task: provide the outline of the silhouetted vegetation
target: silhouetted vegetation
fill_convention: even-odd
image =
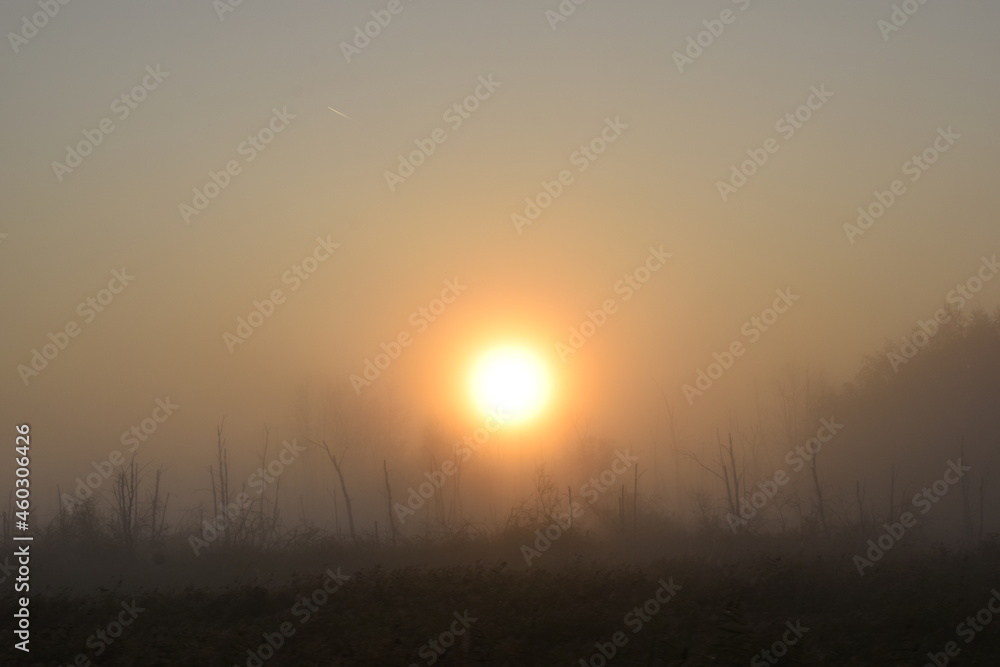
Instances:
[[[190,512],[185,523],[165,524],[168,478],[131,460],[114,473],[108,493],[60,510],[36,541],[35,582],[46,582],[31,597],[38,628],[33,640],[35,664],[69,664],[79,652],[94,657],[87,637],[124,602],[134,598],[145,611],[95,664],[248,664],[248,654],[285,621],[294,620],[296,630],[264,665],[321,665],[423,664],[420,648],[447,628],[453,614],[466,610],[477,619],[467,634],[443,651],[438,664],[578,664],[623,626],[623,617],[670,577],[684,588],[617,652],[614,664],[665,665],[744,664],[782,635],[785,621],[802,620],[809,638],[790,649],[782,664],[825,665],[919,664],[954,638],[956,625],[986,604],[1000,568],[996,487],[991,486],[1000,437],[1000,310],[957,314],[894,370],[890,355],[905,355],[902,343],[891,343],[865,360],[855,381],[838,388],[807,372],[792,372],[772,384],[776,399],[773,419],[715,433],[715,447],[683,449],[684,439],[673,433],[659,459],[682,463],[687,475],[704,474],[707,485],[689,496],[688,509],[667,506],[643,462],[622,476],[579,518],[572,514],[580,492],[561,486],[547,468],[538,469],[533,491],[492,524],[464,514],[459,480],[430,502],[419,525],[398,526],[392,516],[391,462],[381,461],[384,490],[362,484],[347,491],[354,469],[343,445],[317,441],[334,467],[337,493],[344,501],[349,532],[321,530],[307,521],[287,522],[279,511],[278,483],[235,512],[217,538],[200,551],[190,546],[206,512]],[[863,569],[856,560],[950,459],[960,458],[973,469],[934,513]],[[744,521],[733,521],[783,464],[780,454],[810,438],[825,417],[844,425],[841,431]],[[229,480],[229,449],[220,425],[210,469],[212,510],[216,515],[239,494]],[[325,572],[341,569],[352,576],[301,626],[292,611],[301,595],[320,586]],[[354,494],[379,493],[383,530],[355,527]],[[614,444],[581,434],[571,454],[596,469],[612,456]],[[962,648],[961,664],[984,664],[1000,650],[995,627]],[[269,459],[270,433],[266,429],[259,464]]]

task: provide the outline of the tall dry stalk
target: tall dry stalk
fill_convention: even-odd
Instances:
[[[352,504],[351,497],[347,488],[343,473],[342,465],[346,452],[346,447],[339,460],[334,455],[325,440],[318,443],[310,439],[308,442],[321,449],[325,452],[333,465],[337,474],[345,504],[348,517],[349,530],[352,542],[356,543],[357,539],[352,508]]]

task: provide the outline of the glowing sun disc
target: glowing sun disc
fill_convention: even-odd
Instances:
[[[472,395],[479,408],[485,412],[495,411],[506,420],[521,421],[536,415],[545,405],[549,392],[549,379],[546,367],[538,357],[527,350],[516,347],[505,347],[492,350],[480,358],[473,371],[471,385]]]

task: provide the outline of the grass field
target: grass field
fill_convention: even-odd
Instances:
[[[1,664],[51,665],[245,665],[345,666],[420,665],[933,665],[929,653],[943,665],[948,642],[955,642],[948,665],[995,665],[1000,654],[1000,622],[994,626],[987,606],[1000,582],[1000,551],[987,545],[965,552],[909,549],[891,553],[860,577],[848,550],[817,544],[794,551],[737,539],[699,552],[648,558],[651,546],[637,546],[643,557],[582,550],[579,543],[547,555],[529,568],[521,558],[487,558],[470,547],[441,566],[429,567],[412,564],[429,556],[416,548],[352,548],[322,544],[287,559],[285,576],[260,575],[261,563],[270,568],[286,561],[283,555],[218,554],[193,563],[217,574],[213,585],[185,587],[154,581],[144,587],[121,579],[92,593],[51,586],[32,596],[33,629],[30,659],[17,655]],[[162,565],[138,564],[138,569],[169,569],[176,565],[169,559]],[[44,579],[44,567],[66,564],[57,559],[40,564],[38,578]],[[974,625],[959,625],[983,610]],[[84,566],[63,576],[82,575]]]

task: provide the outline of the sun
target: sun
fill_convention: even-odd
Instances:
[[[483,413],[495,412],[506,422],[521,422],[536,416],[544,407],[549,397],[550,387],[549,373],[543,361],[528,349],[515,346],[506,346],[493,349],[484,354],[476,363],[472,373],[470,386],[473,399]]]

